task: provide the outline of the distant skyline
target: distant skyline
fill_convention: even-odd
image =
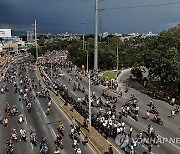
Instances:
[[[35,18],[37,21],[37,32],[42,33],[61,33],[65,32],[72,33],[82,33],[82,22],[85,22],[85,33],[90,34],[94,33],[94,18],[95,0],[0,0],[0,28],[10,28],[17,31],[25,31],[32,30]],[[99,0],[99,33],[103,32],[114,33],[148,33],[150,30],[154,33],[158,33],[163,30],[171,28],[180,23],[180,0],[114,0]]]

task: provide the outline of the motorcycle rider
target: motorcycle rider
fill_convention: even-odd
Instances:
[[[17,133],[15,128],[12,128],[11,131],[11,139],[17,139]]]
[[[14,149],[13,150],[14,144],[13,146],[12,140],[7,140],[6,143],[6,152],[9,153],[13,153]]]
[[[29,101],[27,105],[27,110],[30,111],[32,110],[32,103]]]
[[[49,106],[46,110],[46,115],[49,115],[50,113],[51,108]]]
[[[162,119],[159,117],[159,114],[157,114],[154,116],[154,120],[157,122],[158,122]]]
[[[30,135],[30,139],[31,143],[35,144],[36,146],[37,137],[36,136],[35,129],[33,129],[32,131],[31,129]]]
[[[59,129],[62,129],[60,130],[64,129],[64,125],[60,120],[59,123]]]
[[[26,130],[22,128],[20,130],[20,141],[23,139],[26,143]]]
[[[76,154],[81,154],[82,153],[80,148],[78,148],[75,153]]]
[[[40,152],[44,151],[43,150],[47,151],[48,149],[47,145],[48,145],[46,141],[45,142],[46,137],[43,137],[40,144]]]
[[[56,147],[55,152],[54,150],[54,154],[60,154],[60,150]]]
[[[152,99],[150,99],[150,105],[149,103],[150,109],[153,105],[154,106]]]

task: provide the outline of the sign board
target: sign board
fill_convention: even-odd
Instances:
[[[11,37],[11,29],[0,29],[0,38],[9,37]]]

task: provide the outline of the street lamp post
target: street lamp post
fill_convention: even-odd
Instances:
[[[98,0],[95,0],[95,28],[94,43],[94,69],[96,69],[97,71],[98,67]]]
[[[89,73],[89,132],[91,132],[91,95],[90,92],[91,94],[90,87],[90,79],[91,81],[90,76],[90,70]]]
[[[118,74],[119,64],[119,56],[118,45],[117,46],[117,72]]]
[[[38,59],[38,51],[37,38],[37,23],[35,19],[35,39],[36,53],[36,63]]]
[[[52,62],[51,60],[51,80],[52,82],[53,75]]]
[[[85,47],[84,46],[85,46],[84,41],[84,26],[85,22],[82,22],[83,27],[83,51]]]

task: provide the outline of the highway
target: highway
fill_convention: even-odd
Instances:
[[[74,154],[75,152],[72,146],[73,141],[69,136],[71,129],[70,122],[61,110],[53,103],[51,103],[51,111],[49,116],[44,113],[47,108],[48,102],[47,98],[35,98],[35,102],[32,105],[32,110],[29,114],[27,111],[26,105],[24,101],[18,101],[18,93],[14,93],[15,88],[12,83],[4,82],[3,79],[0,83],[0,87],[7,86],[10,92],[5,92],[4,94],[0,94],[0,113],[2,119],[8,117],[9,121],[8,127],[6,128],[2,125],[0,125],[0,154],[5,154],[5,145],[6,141],[10,138],[10,132],[12,128],[16,129],[18,135],[18,139],[17,143],[13,142],[14,146],[14,154],[40,154],[40,149],[39,145],[41,141],[42,137],[46,137],[46,142],[47,140],[49,150],[48,153],[50,154],[54,153],[56,147],[54,143],[56,137],[58,124],[59,121],[63,122],[64,126],[65,126],[65,130],[63,138],[64,149],[59,151],[63,154]],[[19,73],[22,72],[23,76],[27,76],[28,79],[34,79],[36,83],[37,80],[31,64],[29,63],[30,58],[23,58],[27,60],[22,62],[25,69],[24,71],[20,70],[20,66],[18,64],[22,60],[18,60],[18,63],[14,62],[9,68],[10,72],[9,73],[14,76],[13,78],[13,82],[16,82],[18,87],[22,90],[24,85],[20,85],[20,80]],[[14,116],[8,116],[6,112],[4,112],[5,107],[3,103],[8,102],[12,108],[12,105],[16,105],[19,112],[22,112],[24,116],[24,122],[21,124],[18,123],[18,117],[19,113]],[[29,140],[30,136],[30,131],[34,129],[37,135],[37,146],[32,145]],[[27,132],[27,142],[19,141],[19,129],[24,128]],[[78,146],[81,149],[82,153],[95,153],[90,146],[85,146],[80,142]],[[36,91],[41,91],[42,87],[38,85],[37,90],[33,89],[33,90],[29,92],[28,97],[30,99],[35,96]],[[81,139],[82,142],[82,138]]]
[[[162,126],[158,124],[153,122],[154,121],[144,119],[146,112],[149,108],[147,105],[150,101],[150,97],[142,93],[137,89],[133,88],[132,87],[128,93],[123,93],[123,97],[121,97],[112,91],[109,91],[109,94],[113,96],[117,96],[118,98],[118,102],[116,105],[117,113],[121,110],[121,106],[125,103],[126,99],[130,98],[131,94],[134,94],[138,99],[139,100],[138,105],[140,106],[139,113],[139,119],[140,120],[136,121],[134,119],[129,116],[127,118],[123,117],[123,119],[126,124],[126,131],[128,132],[129,127],[132,126],[134,131],[133,132],[133,136],[135,137],[137,133],[143,132],[145,131],[146,133],[148,124],[151,124],[155,130],[157,134],[158,134],[161,141],[166,138],[169,139],[165,143],[161,143],[157,146],[153,144],[152,150],[154,154],[161,153],[165,154],[169,154],[173,153],[176,154],[180,153],[180,144],[179,140],[180,136],[180,131],[179,129],[180,125],[180,121],[179,114],[177,114],[175,119],[172,119],[167,116],[172,112],[173,106],[170,105],[163,101],[157,99],[153,99],[153,101],[159,112],[162,119],[164,123]],[[73,70],[72,74],[66,73],[68,72],[68,68],[63,68],[61,73],[64,74],[64,77],[53,78],[53,81],[59,84],[63,84],[66,85],[69,91],[69,95],[73,97],[75,101],[79,97],[83,98],[85,94],[79,91],[73,91],[72,89],[74,82],[77,82],[74,80],[70,82],[69,83],[69,78],[76,78],[75,71]],[[103,101],[105,101],[101,94],[102,94],[104,87],[100,85],[96,86],[91,85],[91,92],[95,92],[95,93],[97,97],[102,97]],[[88,81],[87,77],[83,77],[82,80],[77,81],[79,82],[81,86],[85,87],[86,92],[88,95]],[[138,153],[142,153],[147,152],[147,146],[148,145],[144,144],[143,145],[139,147],[136,151]],[[121,82],[123,86],[123,91],[124,89],[125,83],[127,79],[128,77],[129,79],[129,73],[125,73],[121,78]],[[61,57],[61,53],[60,55],[48,55],[52,60],[57,59],[56,57]],[[97,113],[98,109],[96,107],[92,107],[92,113]],[[114,146],[116,144],[115,143],[114,139],[110,138],[107,139],[112,142]],[[176,143],[172,142],[169,141],[170,137],[176,140]],[[50,70],[50,66],[46,73],[49,74],[51,69]],[[83,107],[87,110],[88,108],[84,106]],[[151,119],[153,115],[151,114]],[[58,72],[53,72],[56,73]]]

